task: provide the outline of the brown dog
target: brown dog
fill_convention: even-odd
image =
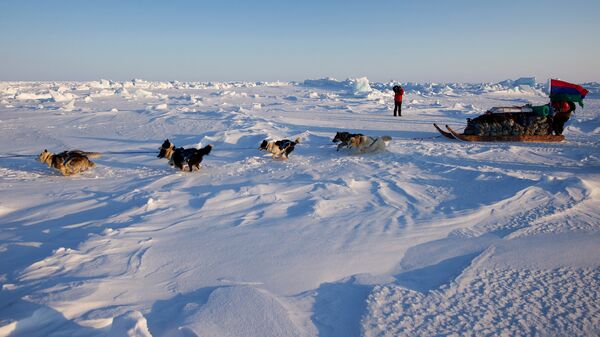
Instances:
[[[359,133],[355,134],[347,132],[337,132],[335,136],[332,140],[333,143],[338,143],[336,152],[337,151],[344,147],[349,148],[350,146],[350,140],[354,137],[358,136],[362,136],[364,135]]]
[[[94,167],[96,165],[88,158],[90,157],[95,158],[100,156],[100,153],[94,152],[86,152],[78,150],[68,151],[64,151],[58,154],[54,154],[46,149],[38,156],[38,160],[46,164],[50,167],[59,170],[64,176],[68,176],[82,172]]]

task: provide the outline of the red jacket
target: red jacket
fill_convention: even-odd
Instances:
[[[401,88],[400,90],[395,93],[394,100],[396,102],[402,102],[403,99],[404,89]]]

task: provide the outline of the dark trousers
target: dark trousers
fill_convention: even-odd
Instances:
[[[401,108],[402,102],[395,102],[394,112],[394,116],[401,116]]]
[[[558,113],[553,117],[552,122],[552,127],[556,135],[562,135],[562,134],[564,130],[564,124],[569,120],[571,116],[571,112],[566,112],[568,113]]]

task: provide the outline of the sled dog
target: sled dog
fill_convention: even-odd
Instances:
[[[385,150],[387,145],[392,139],[390,136],[372,137],[363,135],[361,136],[355,136],[350,138],[349,144],[349,148],[353,149],[355,152],[362,153],[374,152],[378,151]]]
[[[165,158],[170,161],[174,151],[174,144],[173,144],[168,140],[170,139],[166,139],[163,143],[161,147],[158,149],[160,150],[158,155],[157,158]]]
[[[95,166],[95,165],[89,158],[95,158],[100,157],[101,154],[97,152],[86,152],[78,150],[64,151],[60,153],[54,154],[46,149],[37,157],[39,161],[46,164],[50,167],[59,170],[64,176],[68,176],[83,172]]]
[[[299,143],[301,139],[300,136],[293,141],[286,139],[281,140],[277,141],[271,140],[263,140],[259,147],[259,150],[270,152],[272,154],[272,158],[280,158],[284,160],[288,159],[290,153],[295,149],[295,145]]]
[[[183,171],[186,164],[190,172],[191,172],[195,166],[199,171],[203,157],[211,152],[212,148],[210,144],[200,149],[190,148],[186,149],[182,147],[176,148],[167,138],[160,147],[160,151],[157,157],[160,158],[165,158],[169,160],[169,164],[178,168]]]
[[[173,165],[181,170],[184,170],[184,164],[187,164],[189,171],[192,172],[195,166],[199,171],[200,167],[200,163],[202,162],[204,156],[209,154],[212,149],[212,145],[208,145],[204,147],[199,149],[194,148],[186,149],[182,147],[178,148],[175,148],[171,158],[172,164]]]
[[[359,134],[355,134],[347,132],[337,132],[335,136],[332,140],[333,143],[338,143],[336,152],[337,151],[344,147],[348,148],[350,144],[350,142],[349,144],[351,138],[357,136],[363,136],[363,134],[357,133]]]

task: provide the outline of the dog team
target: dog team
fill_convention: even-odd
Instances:
[[[86,152],[78,150],[66,151],[56,154],[45,150],[38,156],[38,160],[59,171],[64,175],[68,176],[83,172],[96,165],[89,159],[99,157],[101,153],[93,152]],[[171,166],[177,167],[181,171],[186,169],[192,172],[195,168],[200,171],[200,165],[205,155],[209,155],[213,146],[209,144],[201,149],[176,147],[167,138],[159,149],[158,158],[166,158]],[[364,153],[384,150],[391,140],[390,136],[373,137],[364,135],[359,133],[355,134],[347,132],[337,132],[332,141],[337,144],[336,152],[343,148],[351,149],[355,153]],[[287,160],[289,156],[294,150],[296,145],[301,141],[300,136],[293,141],[288,139],[278,140],[263,140],[259,146],[259,150],[271,153],[273,159]],[[394,94],[394,116],[401,116],[401,108],[404,90],[399,84],[393,87]]]
[[[65,151],[55,154],[45,150],[37,156],[39,161],[61,172],[64,176],[68,176],[83,172],[96,166],[90,159],[100,157],[101,154],[97,152],[87,152],[79,150]],[[200,170],[200,164],[205,156],[211,153],[213,146],[209,144],[201,149],[177,147],[167,138],[159,149],[158,158],[163,158],[167,159],[170,165],[175,167],[182,171],[187,170],[192,171],[195,169]],[[351,149],[355,153],[363,153],[380,151],[385,149],[387,145],[391,140],[390,136],[373,137],[364,135],[359,133],[355,134],[347,132],[337,132],[332,142],[337,144],[336,152],[343,148]],[[257,149],[271,154],[273,159],[287,160],[297,144],[301,141],[300,136],[293,141],[288,139],[276,140],[263,140]]]

